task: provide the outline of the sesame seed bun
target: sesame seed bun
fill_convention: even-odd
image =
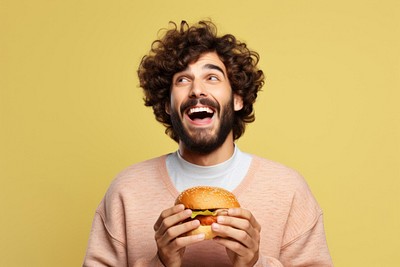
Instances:
[[[217,187],[205,186],[197,186],[188,189],[182,192],[176,199],[175,204],[184,204],[186,208],[197,210],[213,209],[228,208],[241,207],[235,196],[229,191],[222,188]]]
[[[198,219],[201,223],[199,227],[193,230],[186,233],[185,235],[196,235],[201,233],[205,233],[205,239],[211,239],[216,236],[211,228],[211,224],[216,221],[216,217],[224,212],[226,215],[226,210],[230,208],[240,207],[239,203],[235,196],[229,191],[222,188],[217,187],[203,186],[197,186],[188,189],[182,192],[177,198],[174,205],[183,204],[186,208],[197,211],[202,210],[211,210],[215,211],[216,215],[199,215],[194,218],[194,220]]]

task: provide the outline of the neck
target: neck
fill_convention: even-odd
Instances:
[[[218,148],[211,152],[207,154],[200,153],[187,149],[185,145],[181,142],[179,142],[179,151],[182,158],[191,163],[202,166],[210,166],[218,164],[223,162],[229,159],[233,155],[234,151],[234,143],[232,131],[228,136],[223,144]]]

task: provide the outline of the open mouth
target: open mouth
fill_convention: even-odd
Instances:
[[[209,107],[193,107],[189,109],[188,108],[187,114],[189,118],[193,121],[198,120],[211,119],[215,113],[214,110]]]

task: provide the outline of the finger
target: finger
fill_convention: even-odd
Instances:
[[[192,213],[191,210],[190,210],[187,209],[178,213],[177,213],[165,218],[161,223],[157,231],[156,232],[156,236],[163,236],[167,230],[168,230],[174,226],[181,224],[182,222],[190,217]]]
[[[224,239],[230,239],[236,242],[236,243],[240,243],[244,246],[251,249],[251,248],[255,247],[259,239],[259,235],[255,233],[253,229],[254,235],[252,236],[250,235],[245,231],[241,229],[234,228],[230,226],[215,223],[213,224],[212,225],[212,229],[217,235],[218,236],[223,238]]]
[[[248,250],[243,244],[234,240],[223,238],[217,237],[213,239],[215,240],[214,241],[219,244],[230,250],[236,254],[240,256],[244,256],[247,254]]]
[[[188,246],[193,244],[204,240],[205,239],[205,235],[204,233],[202,234],[195,235],[189,236],[185,236],[177,238],[172,241],[168,244],[169,248],[167,253],[170,253],[174,251],[178,251],[181,249],[183,249]],[[161,245],[165,248],[167,247],[165,245]]]
[[[155,223],[153,228],[156,232],[158,230],[162,223],[164,219],[174,214],[181,212],[185,209],[183,204],[178,204],[180,205],[176,205],[163,211],[162,212]]]
[[[256,239],[259,233],[259,230],[253,227],[253,226],[249,220],[235,217],[225,216],[218,216],[217,219],[217,223],[220,224],[232,227],[233,228],[241,230],[245,232],[251,237]]]
[[[234,217],[242,218],[248,220],[253,227],[259,231],[261,231],[261,226],[257,221],[253,215],[249,210],[241,208],[230,208],[228,211],[228,215]]]
[[[204,234],[197,235],[192,238],[183,238],[187,236],[182,237],[183,234],[195,229],[199,227],[201,223],[197,220],[192,220],[194,221],[191,221],[176,225],[167,229],[163,235],[158,241],[159,245],[161,246],[165,246],[172,242],[177,246],[177,249],[181,248],[182,246],[186,246],[189,241],[189,243],[191,242],[204,239]]]

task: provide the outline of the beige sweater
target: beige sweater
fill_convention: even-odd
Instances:
[[[296,172],[280,164],[254,156],[247,175],[242,182],[233,192],[237,197],[242,207],[251,211],[261,226],[260,256],[256,266],[333,266],[326,242],[322,217],[322,212],[303,178]],[[179,193],[171,182],[167,172],[165,161],[166,156],[157,158],[133,165],[119,174],[113,182],[99,206],[95,214],[86,255],[83,266],[163,266],[158,259],[153,227],[161,211],[172,206]],[[231,266],[224,248],[210,240],[187,247],[184,257],[183,266]]]

